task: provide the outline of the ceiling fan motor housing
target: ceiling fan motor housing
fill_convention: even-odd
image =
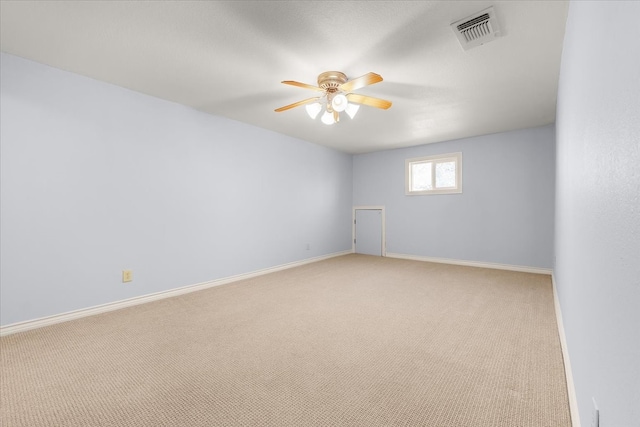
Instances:
[[[322,73],[318,77],[318,86],[326,91],[327,95],[327,111],[333,112],[332,104],[333,98],[339,91],[339,86],[347,82],[347,77],[344,73],[337,71],[327,71]]]
[[[347,77],[344,73],[336,71],[328,71],[320,74],[317,81],[319,87],[325,90],[330,93],[333,93],[337,91],[339,86],[347,82]]]

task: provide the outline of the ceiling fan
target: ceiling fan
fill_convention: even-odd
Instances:
[[[353,119],[361,104],[377,108],[388,109],[393,104],[389,101],[354,93],[352,92],[365,86],[380,82],[384,79],[378,74],[371,72],[349,81],[344,73],[337,71],[328,71],[320,74],[317,80],[318,86],[311,85],[294,81],[283,81],[281,83],[308,89],[324,93],[319,96],[307,99],[275,109],[275,112],[282,112],[305,104],[307,112],[311,118],[315,119],[324,107],[325,111],[321,118],[322,122],[328,125],[339,122],[340,117],[339,113],[344,111]]]

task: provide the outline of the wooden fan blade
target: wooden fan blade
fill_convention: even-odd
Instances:
[[[346,82],[339,86],[338,90],[345,92],[350,92],[356,90],[365,86],[377,83],[382,81],[384,79],[379,75],[370,71],[370,73],[364,75]]]
[[[291,104],[275,109],[275,112],[280,112],[288,110],[296,107],[302,105],[306,104],[311,103],[320,99],[322,98],[320,97],[313,97],[315,98],[310,98]]]
[[[349,102],[370,106],[377,108],[386,109],[390,108],[392,104],[390,101],[353,93],[350,93],[346,95]]]
[[[324,92],[325,90],[319,87],[295,81],[282,81],[283,84],[285,84],[299,87],[318,91]]]

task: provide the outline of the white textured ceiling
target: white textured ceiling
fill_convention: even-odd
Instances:
[[[567,1],[338,1],[1,1],[0,6],[0,38],[2,51],[208,112],[351,153],[358,153],[416,145],[554,123],[561,50],[568,5]],[[310,119],[302,107],[275,114],[277,107],[317,95],[314,91],[281,84],[281,80],[294,80],[315,85],[318,73],[331,70],[343,71],[351,79],[372,71],[383,76],[384,81],[356,92],[393,101],[389,111],[363,106],[354,120],[346,118],[332,127]],[[464,52],[449,24],[493,5],[503,34],[498,40]]]

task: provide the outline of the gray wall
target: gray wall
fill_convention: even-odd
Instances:
[[[386,214],[386,252],[432,257],[546,268],[552,268],[553,235],[555,138],[553,125],[529,129],[354,156],[354,205],[384,205]],[[405,170],[405,159],[415,157],[454,152],[463,152],[462,165],[463,194],[406,196],[404,188]]]
[[[352,156],[230,120],[200,113],[195,110],[8,55],[1,54],[1,290],[0,323],[4,325],[193,284],[350,249],[352,186]],[[121,269],[133,268],[134,282],[121,284]]]
[[[591,426],[592,397],[600,409],[601,427],[640,427],[640,27],[636,22],[640,12],[640,2],[571,2],[563,51],[557,114],[556,265],[554,273],[561,307],[582,425]]]

